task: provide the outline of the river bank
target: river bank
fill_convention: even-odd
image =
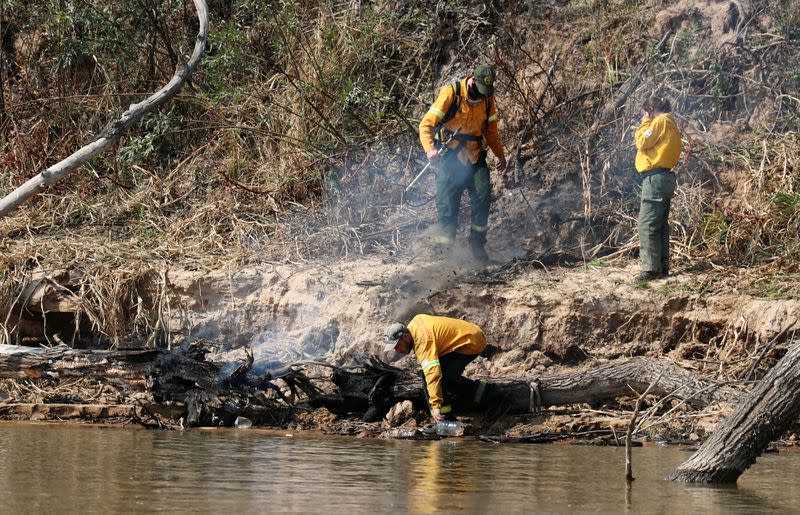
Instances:
[[[362,422],[362,413],[335,413],[309,404],[310,396],[294,390],[281,376],[291,369],[324,394],[335,394],[338,388],[333,380],[336,370],[356,367],[367,355],[380,355],[382,327],[395,319],[402,320],[419,311],[473,320],[485,329],[491,349],[466,369],[469,376],[494,381],[530,381],[547,374],[571,373],[637,358],[666,359],[702,378],[745,390],[780,357],[795,328],[798,300],[757,297],[735,273],[678,270],[673,277],[645,284],[632,281],[637,268],[636,262],[609,263],[599,260],[581,264],[544,266],[542,258],[511,258],[505,263],[478,269],[467,260],[428,262],[426,267],[394,257],[327,264],[264,263],[239,272],[201,273],[175,269],[165,274],[169,285],[163,294],[171,316],[163,320],[171,347],[182,351],[201,341],[216,378],[205,386],[212,392],[220,389],[220,378],[240,366],[252,377],[265,378],[293,404],[270,405],[278,412],[271,427],[367,437],[424,437],[416,429],[427,424],[428,416],[419,404],[405,407],[406,414],[385,422]],[[3,398],[0,417],[13,420],[81,420],[126,423],[136,421],[151,427],[175,428],[187,421],[187,402],[175,398],[159,399],[144,375],[122,383],[121,374],[67,377],[77,366],[73,360],[56,377],[38,377],[29,370],[13,380],[6,369],[0,387]],[[469,435],[512,440],[544,441],[575,437],[614,445],[627,428],[637,391],[597,405],[553,406],[538,414],[511,413],[468,419]],[[730,410],[729,404],[713,404],[699,410],[677,397],[647,399],[636,434],[653,441],[701,441]],[[74,320],[78,303],[67,295],[70,284],[57,284],[58,274],[39,281],[22,312],[27,319],[24,328],[46,327],[45,337],[64,332],[52,320]],[[411,356],[396,364],[402,370],[415,371],[416,362]],[[218,419],[216,425],[230,425],[233,419]]]

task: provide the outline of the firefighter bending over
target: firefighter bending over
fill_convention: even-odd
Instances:
[[[407,325],[397,322],[389,326],[383,334],[387,352],[393,350],[401,354],[408,354],[413,350],[421,368],[425,394],[433,417],[438,422],[452,417],[453,411],[472,411],[485,408],[490,394],[489,389],[495,389],[489,383],[468,379],[462,375],[464,368],[486,348],[486,339],[482,330],[476,324],[452,318],[418,314]]]

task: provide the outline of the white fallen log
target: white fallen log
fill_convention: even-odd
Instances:
[[[117,120],[110,121],[98,137],[66,158],[33,177],[0,200],[0,216],[4,216],[47,186],[58,181],[116,142],[132,126],[137,123],[146,115],[173,97],[181,88],[197,67],[205,51],[208,37],[208,10],[205,0],[193,0],[197,13],[199,28],[193,51],[188,62],[179,61],[172,79],[158,91],[140,103],[131,105]]]

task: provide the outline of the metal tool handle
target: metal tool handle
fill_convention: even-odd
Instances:
[[[451,149],[447,146],[455,137],[461,130],[461,126],[455,131],[450,136],[442,145],[438,150],[437,153],[440,157],[446,152]],[[408,192],[421,177],[430,167],[432,163],[429,161],[425,166],[419,173],[411,182],[404,191],[404,193]]]
[[[431,162],[428,162],[422,170],[411,182],[404,191],[404,193],[408,192],[420,178],[427,170],[431,166]]]

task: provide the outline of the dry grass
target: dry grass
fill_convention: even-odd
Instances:
[[[545,189],[573,181],[583,184],[583,217],[594,255],[629,256],[635,249],[635,192],[630,183],[631,127],[638,119],[640,102],[655,88],[672,97],[682,124],[695,130],[695,155],[680,171],[681,185],[675,204],[675,253],[681,267],[751,266],[756,274],[794,271],[797,252],[796,176],[798,100],[775,84],[792,85],[798,69],[791,13],[779,2],[769,2],[771,17],[757,15],[741,35],[741,47],[723,45],[717,53],[704,53],[703,26],[679,29],[656,46],[662,34],[652,35],[654,14],[628,2],[575,2],[529,11],[522,2],[503,7],[452,6],[426,1],[272,3],[255,0],[215,6],[210,50],[193,82],[167,109],[143,122],[114,152],[92,162],[74,177],[54,187],[0,223],[3,268],[0,313],[11,313],[20,291],[38,276],[80,271],[67,285],[81,307],[80,315],[108,345],[133,340],[164,344],[165,271],[176,264],[193,269],[232,267],[259,260],[300,261],[322,257],[344,258],[402,247],[403,235],[430,222],[433,208],[399,206],[400,193],[422,164],[414,127],[440,85],[485,60],[500,68],[499,107],[515,185],[526,188],[536,179]],[[189,42],[194,31],[185,5],[164,0],[156,5],[164,17],[154,20],[132,8],[83,1],[79,17],[59,16],[60,2],[43,2],[35,13],[13,3],[6,12],[19,40],[14,79],[6,72],[1,138],[0,192],[7,192],[90,139],[113,113],[146,95],[172,74],[175,51]],[[753,126],[725,140],[715,136],[716,123],[737,121],[746,115]],[[638,83],[608,118],[592,131],[602,112],[634,78]],[[764,62],[788,63],[766,78],[751,73]],[[13,341],[14,323],[5,323],[6,335]]]

